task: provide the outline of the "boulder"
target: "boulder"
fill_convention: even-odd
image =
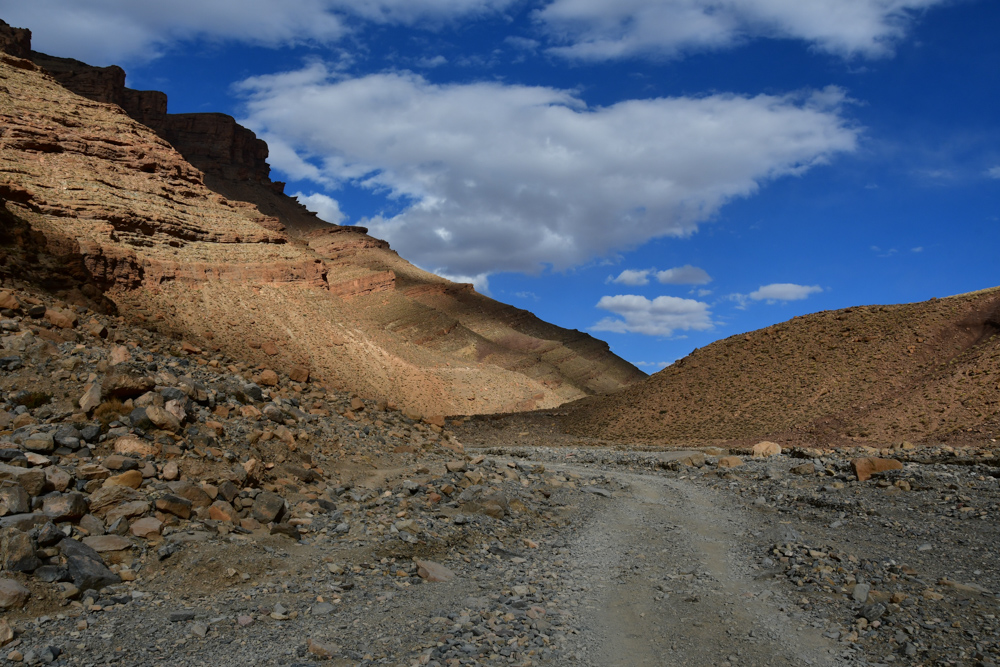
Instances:
[[[259,383],[264,386],[272,387],[277,385],[279,381],[279,377],[275,371],[268,369],[261,372],[260,376]]]
[[[11,579],[4,578],[0,580],[0,610],[7,610],[20,608],[25,605],[30,596],[30,591],[18,582]]]
[[[0,464],[0,482],[5,481],[14,482],[23,488],[30,496],[36,496],[42,493],[46,485],[46,477],[44,471],[37,469],[31,469],[8,465],[4,464]]]
[[[90,512],[99,517],[106,515],[115,508],[126,503],[140,501],[146,502],[145,495],[129,487],[121,485],[113,485],[98,489],[90,497]]]
[[[3,569],[9,572],[32,572],[43,564],[36,554],[37,546],[28,533],[13,529],[5,531],[0,541],[0,562],[2,562]]]
[[[131,548],[133,544],[127,539],[118,535],[96,535],[83,538],[83,543],[98,553],[118,551]]]
[[[82,493],[72,492],[44,498],[43,504],[43,512],[52,522],[73,521],[78,520],[88,513],[88,504]]]
[[[300,383],[308,382],[310,375],[309,367],[299,365],[292,368],[289,374],[290,380]]]
[[[163,522],[154,517],[146,517],[133,522],[130,527],[132,534],[141,538],[150,539],[159,535],[162,529]]]
[[[158,407],[154,405],[150,405],[145,409],[147,418],[158,428],[164,430],[172,432],[178,432],[181,428],[181,422],[176,416],[166,409]]]
[[[6,516],[12,514],[17,514],[26,513],[31,511],[31,504],[30,497],[25,489],[19,485],[12,484],[8,486],[0,486],[0,516]]]
[[[155,383],[152,378],[126,367],[115,367],[112,372],[105,376],[101,386],[102,396],[124,400],[131,398],[138,398],[155,387]]]
[[[183,519],[189,519],[192,513],[193,501],[177,496],[168,494],[161,497],[155,501],[155,506],[158,511],[168,513]]]
[[[125,486],[133,489],[137,489],[141,486],[143,479],[142,473],[138,470],[130,470],[118,475],[109,477],[104,482],[103,486],[106,487],[118,485],[119,486]]]
[[[175,495],[187,500],[196,508],[208,507],[212,503],[212,499],[205,490],[189,481],[175,481],[167,485]]]
[[[89,413],[101,404],[101,386],[96,383],[89,383],[84,388],[84,394],[79,400],[79,406],[84,413]]]
[[[74,584],[81,592],[92,589],[97,590],[109,585],[120,583],[120,578],[108,569],[101,557],[94,549],[79,541],[67,538],[59,542],[59,548],[66,561],[66,565]]]
[[[755,458],[765,458],[780,455],[782,451],[781,447],[776,443],[768,441],[762,441],[753,446],[752,453]]]
[[[446,582],[456,578],[456,574],[446,567],[433,561],[415,560],[418,576],[430,582]]]
[[[55,448],[54,438],[52,433],[33,433],[24,439],[24,448],[29,451],[39,453],[51,453]]]
[[[264,491],[257,495],[252,507],[252,513],[253,517],[262,523],[267,523],[279,521],[284,511],[284,500],[275,493]]]
[[[852,460],[851,465],[858,481],[865,481],[871,478],[871,475],[891,470],[899,470],[903,468],[902,462],[894,459],[877,458],[866,457]]]
[[[144,457],[157,455],[160,452],[161,448],[158,444],[144,440],[136,436],[131,435],[127,435],[118,438],[114,444],[114,448],[115,452],[120,454]]]
[[[744,465],[743,460],[736,456],[727,456],[721,457],[718,461],[718,467],[725,469],[738,467]]]

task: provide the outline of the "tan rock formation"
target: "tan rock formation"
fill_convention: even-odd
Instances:
[[[283,193],[281,184],[270,181],[266,144],[224,114],[168,114],[163,93],[128,90],[120,67],[99,68],[31,52],[27,34],[2,25],[0,46],[8,48],[0,67],[0,199],[0,279],[51,285],[66,302],[87,298],[137,323],[187,342],[189,355],[225,353],[286,374],[299,367],[308,368],[310,380],[435,415],[491,412],[552,407],[590,394],[614,391],[645,376],[611,353],[606,344],[580,332],[566,330],[414,267],[362,228],[328,225]]]

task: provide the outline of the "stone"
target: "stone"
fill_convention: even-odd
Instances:
[[[181,422],[177,417],[164,408],[151,405],[146,408],[146,416],[157,428],[175,433],[181,429]]]
[[[51,453],[55,448],[54,438],[52,433],[35,433],[28,436],[24,441],[24,448],[32,452],[43,453]]]
[[[859,583],[854,586],[851,595],[854,600],[860,603],[865,603],[868,599],[871,588],[869,584]]]
[[[161,448],[158,444],[144,440],[136,436],[130,435],[126,435],[116,439],[114,445],[114,451],[119,454],[143,457],[150,457],[155,456],[160,453]]]
[[[82,411],[88,414],[101,404],[101,387],[96,383],[89,383],[84,388],[84,392],[81,398],[79,399],[78,404]]]
[[[466,461],[449,461],[445,463],[447,471],[454,473],[460,472],[465,472],[467,468]]]
[[[167,481],[173,481],[179,479],[179,469],[177,463],[173,461],[169,461],[163,466],[162,475],[163,479]]]
[[[134,458],[118,454],[113,454],[106,457],[103,462],[104,467],[110,470],[119,471],[138,470],[138,463]]]
[[[81,465],[77,468],[76,475],[78,479],[87,481],[92,480],[103,480],[110,476],[110,471],[102,465],[91,463]]]
[[[167,485],[175,495],[190,501],[195,508],[208,507],[212,502],[211,497],[199,486],[187,481],[177,481],[171,482]]]
[[[155,388],[155,383],[152,378],[132,370],[124,366],[113,368],[104,379],[101,386],[102,396],[124,400],[131,398],[137,398]]]
[[[150,505],[147,501],[141,500],[132,500],[121,504],[106,512],[104,517],[109,527],[114,527],[119,521],[128,519],[145,514],[150,509]],[[128,487],[118,487],[122,489]],[[127,532],[127,523],[125,531]]]
[[[706,458],[704,454],[700,452],[696,452],[692,454],[678,459],[679,463],[686,466],[701,468],[706,464]]]
[[[92,589],[97,590],[109,585],[120,583],[120,578],[108,569],[97,552],[83,543],[76,540],[67,538],[61,541],[59,545],[60,551],[66,560],[66,566],[74,584],[81,592]]]
[[[133,489],[137,489],[141,486],[143,479],[141,471],[137,470],[130,470],[121,474],[107,478],[104,482],[103,487],[116,486],[125,486]]]
[[[6,516],[12,514],[17,514],[26,513],[31,511],[31,504],[30,497],[26,490],[20,485],[12,485],[8,486],[0,486],[0,516]]]
[[[275,356],[279,354],[279,351],[276,345],[273,342],[267,341],[261,344],[261,350],[266,354],[270,356]]]
[[[124,503],[136,501],[145,501],[146,499],[143,494],[127,486],[119,485],[113,485],[111,486],[103,487],[94,492],[90,497],[90,512],[99,517],[105,516],[111,510]]]
[[[73,481],[73,477],[67,472],[61,468],[56,466],[49,466],[43,469],[47,484],[60,493],[65,491]]]
[[[332,643],[315,640],[310,638],[307,642],[307,648],[309,653],[320,660],[328,660],[332,658],[340,652],[340,647]]]
[[[254,501],[252,508],[252,514],[254,518],[262,523],[278,522],[284,511],[284,500],[276,494],[271,492],[266,491],[259,494]]]
[[[209,505],[209,515],[210,519],[223,522],[236,523],[239,519],[237,513],[233,507],[227,502],[223,500],[218,500]]]
[[[165,495],[155,501],[155,505],[156,509],[162,512],[168,513],[183,519],[189,519],[192,512],[193,503],[188,499],[173,495]]]
[[[54,326],[63,329],[71,329],[75,328],[78,322],[77,316],[70,311],[52,308],[47,308],[45,313],[44,318]]]
[[[12,579],[2,578],[0,581],[0,609],[5,610],[15,609],[23,607],[31,595],[30,590]]]
[[[36,545],[29,534],[16,530],[7,530],[0,539],[0,558],[4,570],[11,572],[32,572],[43,564],[36,554]]]
[[[14,631],[8,620],[5,618],[0,618],[0,647],[5,646],[14,640]],[[11,659],[9,655],[7,659]]]
[[[428,582],[445,582],[450,581],[456,578],[456,574],[448,568],[440,564],[433,561],[420,560],[414,559],[417,566],[417,575]]]
[[[108,364],[113,367],[126,362],[131,361],[132,357],[131,353],[126,346],[118,345],[113,345],[108,356]]]
[[[162,529],[163,522],[154,517],[146,517],[133,522],[130,527],[130,531],[137,537],[148,539],[159,535]]]
[[[0,309],[5,309],[17,311],[21,309],[21,304],[17,296],[8,290],[0,290]]]
[[[781,447],[776,443],[768,441],[761,441],[753,446],[752,451],[752,455],[756,458],[766,458],[780,455],[782,451]]]
[[[40,547],[45,548],[58,544],[65,536],[52,521],[47,521],[37,533],[36,540]]]
[[[89,512],[88,504],[84,496],[77,492],[72,492],[44,498],[42,512],[54,522],[71,521],[77,521]]]
[[[289,373],[289,378],[294,382],[303,383],[308,382],[310,375],[309,367],[299,365],[294,367],[293,367]]]
[[[19,485],[31,496],[36,496],[42,493],[46,484],[46,479],[45,474],[42,470],[25,468],[4,464],[0,464],[0,482],[6,481],[13,482]]]
[[[272,387],[278,385],[279,378],[276,372],[267,368],[266,370],[262,371],[259,378],[259,383],[264,386]]]
[[[738,456],[725,456],[718,459],[718,465],[719,468],[727,469],[741,466],[745,463]]]
[[[224,480],[218,487],[218,497],[230,503],[239,495],[239,488],[232,482],[228,480]]]
[[[103,521],[97,517],[91,514],[87,514],[81,518],[78,525],[90,535],[101,535],[105,533],[106,527]]]
[[[117,551],[132,548],[132,543],[127,539],[118,535],[98,535],[96,536],[90,536],[83,538],[83,543],[98,553]]]
[[[790,470],[791,473],[797,475],[810,475],[814,474],[816,470],[816,466],[812,463],[805,463],[792,467]]]
[[[903,469],[903,463],[897,460],[892,459],[866,457],[864,458],[858,458],[851,461],[851,467],[859,481],[865,481],[871,478],[875,474],[891,470],[899,470]]]

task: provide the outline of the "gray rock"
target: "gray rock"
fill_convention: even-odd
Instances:
[[[0,552],[3,568],[9,572],[32,572],[43,564],[36,555],[37,546],[29,534],[15,530],[10,530],[5,532],[0,543]]]
[[[854,600],[860,603],[866,603],[871,588],[870,585],[864,583],[860,583],[856,584],[852,592],[852,596]]]
[[[31,511],[31,504],[30,497],[23,487],[19,485],[12,485],[0,487],[0,516],[6,516],[12,514],[17,514],[26,513]]]
[[[6,610],[22,607],[27,601],[30,596],[30,591],[25,587],[12,579],[0,579],[0,609]]]
[[[82,591],[93,589],[97,590],[111,584],[120,583],[120,578],[109,570],[97,552],[86,545],[73,539],[63,539],[59,545],[60,551],[67,560],[67,567],[75,586]]]
[[[279,521],[284,511],[284,499],[272,492],[264,491],[259,494],[255,500],[252,507],[252,513],[254,518],[263,523],[268,523],[274,521]]]

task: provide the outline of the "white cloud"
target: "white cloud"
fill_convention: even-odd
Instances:
[[[788,301],[801,300],[806,298],[812,294],[824,291],[819,285],[809,286],[800,285],[789,283],[777,283],[763,286],[748,295],[750,299],[758,301],[763,300],[772,303],[780,301]]]
[[[895,44],[906,34],[907,29],[922,10],[944,4],[949,0],[561,0],[556,0],[536,13],[556,41],[563,43],[553,50],[567,57],[594,60],[638,56],[677,57],[687,52],[731,47],[752,38],[798,39],[808,42],[820,50],[846,57],[859,56],[875,58],[891,55]]]
[[[319,193],[314,193],[307,196],[299,191],[291,196],[296,199],[310,210],[316,212],[320,219],[330,223],[340,225],[346,219],[346,215],[340,210],[338,201],[326,195]]]
[[[131,0],[0,0],[0,15],[13,26],[30,28],[33,33],[33,48],[54,55],[74,57],[96,65],[120,64],[152,59],[185,40],[235,41],[270,46],[308,43],[331,44],[348,34],[353,19],[408,25],[420,22],[439,22],[502,10],[514,0],[172,0],[168,2],[151,2]]]
[[[657,370],[661,370],[669,365],[673,362],[650,362],[640,361],[638,362],[634,362],[633,366],[634,365],[641,368],[653,368]]]
[[[700,268],[690,265],[686,265],[658,272],[656,275],[658,281],[662,284],[670,284],[701,285],[709,283],[712,279],[707,272]]]
[[[753,194],[764,183],[779,176],[800,174],[837,153],[854,150],[859,132],[841,116],[839,91],[786,96],[717,94],[703,97],[629,100],[607,107],[590,108],[570,91],[487,82],[438,86],[413,73],[384,73],[348,80],[316,62],[299,71],[250,78],[240,86],[247,96],[246,124],[259,133],[295,150],[295,158],[286,163],[283,152],[272,160],[274,168],[302,170],[302,164],[321,165],[317,181],[346,181],[390,195],[406,207],[398,216],[361,221],[410,260],[432,270],[463,275],[509,271],[536,272],[550,265],[559,270],[636,246],[657,237],[689,235],[729,200]],[[449,230],[448,241],[433,230]]]
[[[427,68],[433,68],[445,65],[449,61],[442,55],[438,55],[431,58],[423,57],[417,63],[420,67]]]
[[[991,168],[986,171],[986,175],[991,178],[1000,179],[1000,166],[996,166]]]
[[[708,304],[694,300],[668,296],[659,296],[652,300],[636,295],[602,296],[596,307],[618,314],[623,319],[605,318],[594,325],[590,330],[620,333],[637,333],[654,336],[671,336],[677,330],[695,330],[702,331],[714,328]]]
[[[616,278],[609,278],[608,282],[633,286],[639,286],[649,284],[648,274],[653,270],[624,270]]]

